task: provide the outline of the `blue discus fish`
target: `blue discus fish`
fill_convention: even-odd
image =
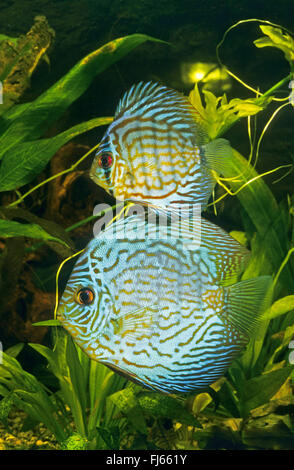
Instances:
[[[271,279],[267,276],[238,282],[238,275],[243,271],[249,255],[247,250],[216,225],[201,218],[201,240],[191,233],[190,226],[182,221],[180,231],[177,225],[166,227],[146,222],[141,216],[133,215],[123,219],[117,220],[91,241],[76,263],[59,304],[57,317],[76,342],[89,357],[106,365],[148,388],[168,393],[189,392],[204,389],[223,375],[234,359],[246,345],[255,328],[260,314],[264,308]]]
[[[200,115],[185,96],[176,91],[159,84],[150,82],[146,83],[141,82],[126,93],[118,104],[113,121],[108,128],[101,142],[90,171],[90,176],[94,181],[117,199],[130,200],[170,210],[179,211],[196,204],[201,204],[203,211],[206,207],[216,181],[212,174],[212,170],[220,173],[228,155],[233,151],[226,139],[217,139],[210,142],[204,128]]]

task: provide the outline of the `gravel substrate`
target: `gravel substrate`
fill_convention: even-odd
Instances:
[[[21,430],[27,417],[26,413],[16,410],[12,410],[10,413],[6,423],[0,422],[0,450],[58,450],[60,447],[53,434],[41,424],[36,426],[32,429],[25,431]]]

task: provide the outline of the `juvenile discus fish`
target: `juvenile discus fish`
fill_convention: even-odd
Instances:
[[[220,172],[226,158],[232,150],[227,139],[217,139],[209,143],[200,115],[185,96],[176,91],[159,84],[150,82],[146,83],[141,82],[126,93],[119,103],[112,122],[103,137],[90,171],[90,177],[99,185],[116,198],[144,203],[175,211],[183,210],[187,205],[200,204],[204,210],[211,195],[215,182],[211,169]]]
[[[186,226],[182,227],[181,236],[173,239],[174,227],[165,232],[159,227],[146,222],[136,214],[125,219],[118,220],[92,240],[79,258],[73,270],[59,304],[57,317],[76,342],[89,357],[104,364],[134,381],[151,389],[169,393],[186,392],[203,389],[223,375],[235,357],[247,343],[255,328],[259,315],[263,309],[270,280],[268,276],[237,282],[238,275],[244,268],[250,253],[220,228],[202,218],[201,225],[201,245],[194,249]],[[125,237],[126,223],[130,234],[131,229],[138,237]],[[115,237],[108,235],[115,227]]]

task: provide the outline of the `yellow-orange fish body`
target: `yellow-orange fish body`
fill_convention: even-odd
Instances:
[[[199,114],[186,97],[176,91],[153,82],[145,83],[141,82],[124,95],[117,108],[114,119],[105,133],[91,167],[90,176],[95,182],[118,199],[130,200],[163,208],[179,210],[191,205],[200,204],[204,210],[216,183],[211,170],[218,170],[231,150],[229,143],[224,139],[218,139],[210,143]]]

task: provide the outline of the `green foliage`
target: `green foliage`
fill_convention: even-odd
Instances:
[[[197,110],[202,118],[208,134],[211,140],[221,136],[241,118],[255,115],[264,109],[271,100],[269,97],[263,104],[258,104],[257,100],[253,98],[243,100],[236,98],[228,101],[225,93],[222,97],[216,97],[210,90],[203,90],[203,94],[205,98],[205,107],[203,106],[198,87],[197,82],[196,82],[194,90],[192,90],[189,96],[190,101]]]
[[[44,168],[52,157],[62,145],[79,135],[99,126],[110,123],[110,118],[95,118],[90,121],[79,124],[54,137],[41,139],[44,134],[57,119],[61,117],[68,107],[84,93],[97,75],[127,54],[136,47],[148,40],[155,41],[158,40],[142,34],[135,34],[114,40],[85,57],[78,63],[63,77],[55,84],[32,102],[15,106],[3,113],[0,120],[0,158],[1,162],[0,171],[0,191],[4,191],[16,189],[32,181]],[[4,236],[23,236],[47,240],[52,237],[36,226],[18,226],[14,223],[7,223],[1,220]],[[60,243],[64,244],[64,240],[54,239]]]
[[[112,420],[113,406],[106,407],[106,397],[121,388],[125,384],[125,379],[121,378],[104,366],[89,360],[85,354],[74,345],[70,336],[60,329],[56,333],[57,337],[54,350],[39,344],[31,344],[32,348],[47,359],[50,372],[58,379],[60,388],[55,394],[32,375],[22,369],[18,361],[7,352],[3,353],[3,363],[0,367],[0,393],[4,398],[0,403],[5,412],[9,400],[19,408],[26,412],[35,423],[42,422],[55,436],[61,445],[68,449],[80,445],[84,446],[87,440],[87,448],[98,448],[104,445],[96,428],[102,422],[106,425]],[[81,438],[76,439],[76,431]],[[74,429],[72,429],[72,420],[74,424]],[[9,351],[14,353],[19,351]]]
[[[64,450],[87,450],[87,440],[78,434],[76,433],[71,436],[62,444],[61,449]]]
[[[288,34],[283,32],[281,28],[273,27],[271,26],[261,25],[260,28],[262,32],[266,35],[254,41],[255,46],[259,48],[268,47],[274,47],[280,49],[284,54],[287,61],[289,61],[292,71],[294,66],[294,41],[293,37]]]
[[[5,154],[0,169],[0,191],[13,190],[31,182],[44,168],[48,163],[52,157],[63,145],[77,136],[94,128],[99,126],[109,124],[112,118],[97,118],[84,123],[79,124],[56,136],[48,139],[43,139],[30,142],[23,142],[8,149]]]

